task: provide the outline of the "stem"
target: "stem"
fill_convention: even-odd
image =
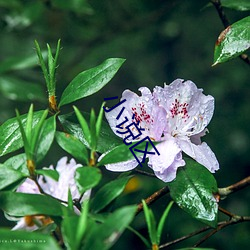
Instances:
[[[145,200],[146,204],[149,205],[151,204],[161,197],[168,193],[169,193],[169,189],[166,185],[166,187],[164,187],[157,191],[147,198]],[[137,210],[136,214],[140,213],[143,209],[143,205],[141,202],[139,205],[138,203]]]
[[[250,217],[248,216],[239,216],[235,215],[230,221],[225,221],[221,223],[218,227],[210,232],[206,235],[193,246],[196,247],[200,245],[210,237],[219,231],[226,227],[230,225],[237,224],[243,222],[245,222],[250,221]]]
[[[134,171],[142,175],[143,175],[156,178],[155,174],[140,170],[136,169],[134,169]]]
[[[218,191],[219,195],[223,198],[227,197],[230,194],[240,190],[250,185],[250,176],[247,177],[236,183],[224,188],[219,188]]]

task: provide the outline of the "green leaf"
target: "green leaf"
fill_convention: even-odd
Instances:
[[[104,102],[101,106],[97,119],[96,124],[96,137],[98,141],[99,137],[101,129],[103,118],[104,108],[103,110]]]
[[[233,9],[240,11],[246,11],[250,10],[250,1],[248,0],[236,0],[238,1],[232,0],[221,0],[221,3],[223,7],[225,7]]]
[[[8,58],[7,60],[0,62],[0,73],[2,73],[13,70],[21,70],[29,68],[36,66],[38,66],[37,61],[37,56],[32,53],[31,55],[27,55],[18,57]],[[44,56],[46,56],[46,55],[45,51],[44,51],[40,53]]]
[[[157,228],[157,244],[160,244],[160,240],[161,238],[162,232],[165,222],[166,218],[167,218],[171,208],[173,204],[173,201],[171,201],[166,208],[162,216],[161,217],[160,221]]]
[[[100,166],[108,164],[121,162],[121,163],[126,161],[129,160],[135,159],[134,155],[132,153],[129,148],[139,142],[135,142],[130,145],[129,146],[125,144],[120,145],[112,149],[103,156],[97,166]],[[137,146],[136,145],[136,149],[144,151],[147,142],[146,140],[142,142]],[[141,156],[143,156],[143,153],[138,152],[134,151],[135,155],[139,158]],[[149,143],[147,151],[150,151],[152,148],[151,144]]]
[[[69,84],[63,92],[59,106],[62,106],[93,94],[97,92],[107,84],[114,76],[125,60],[120,58],[112,58],[106,60],[98,66],[82,72],[75,77]]]
[[[61,249],[58,245],[54,239],[54,238],[49,235],[35,232],[19,231],[11,231],[6,229],[0,228],[1,241],[0,245],[0,249],[2,249],[21,250],[19,249],[26,250],[34,249],[39,250],[59,250]]]
[[[10,100],[21,101],[26,101],[24,102],[31,101],[38,101],[42,102],[46,100],[42,86],[38,85],[39,84],[32,83],[18,79],[17,79],[13,77],[1,76],[0,79],[0,93]]]
[[[32,194],[12,192],[1,192],[0,195],[0,208],[5,212],[12,216],[38,215],[41,214],[53,216],[62,216],[63,214],[63,210],[67,208],[66,207],[56,200],[48,196],[36,194]]]
[[[88,201],[85,201],[83,204],[82,212],[80,216],[75,216],[65,217],[62,223],[62,231],[63,237],[65,244],[67,247],[67,249],[77,250],[81,244],[82,239],[85,233],[87,228],[88,208]]]
[[[79,110],[78,109],[77,107],[73,106],[74,109],[78,120],[81,126],[82,131],[84,135],[84,137],[85,137],[89,147],[91,146],[91,135],[90,130],[88,124],[86,120]]]
[[[19,125],[16,117],[8,120],[0,126],[0,156],[2,156],[6,154],[14,151],[22,147],[23,143],[21,135],[19,128]],[[39,112],[34,112],[33,119],[33,127],[37,124],[42,115],[44,111],[37,111]],[[22,124],[25,124],[27,118],[27,114],[19,116],[21,117]]]
[[[72,250],[77,250],[77,244],[76,239],[77,227],[79,220],[78,216],[72,216],[68,217],[65,217],[62,223],[62,233],[64,242],[67,248],[67,249]]]
[[[154,215],[151,209],[149,209],[145,201],[143,200],[142,199],[143,208],[146,221],[148,229],[148,231],[150,238],[151,244],[157,244],[157,238],[156,227],[156,223]]]
[[[198,248],[194,247],[196,248],[187,248],[175,249],[178,250],[217,250],[213,248]]]
[[[131,222],[133,220],[137,207],[135,206],[127,206],[117,210],[108,216],[108,217],[104,222],[103,224],[93,227],[88,236],[86,240],[86,243],[83,248],[84,250],[95,249],[100,249],[105,250],[110,248],[115,243],[126,228]]]
[[[76,159],[83,164],[84,164],[88,165],[89,162],[88,157],[88,152],[84,144],[75,137],[74,136],[67,133],[61,132],[56,132],[56,139],[61,148],[63,149],[70,154]]]
[[[37,154],[37,161],[39,162],[45,157],[51,146],[53,142],[55,136],[56,126],[56,118],[57,117],[53,116],[48,119],[44,121],[44,123],[42,127],[41,133],[39,137],[38,143]]]
[[[78,189],[81,194],[82,194],[89,189],[95,187],[100,181],[102,177],[100,169],[93,167],[80,167],[82,168],[77,168],[75,175],[75,178]]]
[[[26,161],[27,159],[25,153],[17,155],[10,157],[10,158],[4,162],[4,165],[9,167],[10,168],[17,170],[27,176],[29,175],[29,172],[27,168]]]
[[[11,168],[8,166],[0,164],[0,190],[1,190],[10,185],[20,180],[20,181],[26,177],[27,176],[21,173],[21,172]]]
[[[122,144],[123,142],[119,137],[114,134],[107,122],[103,121],[102,124],[100,132],[99,139],[97,143],[97,152],[103,153],[108,151],[117,146]],[[81,127],[79,125],[77,120],[74,115],[74,113],[71,113],[71,114],[59,116],[59,119],[63,126],[69,133],[73,135],[81,141],[85,146],[89,148],[90,147],[85,136],[82,131]],[[85,117],[89,118],[89,114],[85,113],[84,114]]]
[[[181,208],[188,213],[193,217],[199,220],[212,227],[216,227],[217,223],[218,205],[213,195],[215,192],[216,194],[218,190],[216,181],[213,176],[205,167],[194,161],[190,159],[185,159],[186,163],[186,167],[179,168],[176,179],[168,184],[169,186],[171,196],[178,205]]]
[[[91,149],[95,151],[96,149],[97,138],[96,137],[96,117],[94,109],[91,109],[90,118],[90,127],[91,143]]]
[[[132,176],[129,176],[125,177],[119,178],[106,184],[101,188],[98,190],[92,201],[91,206],[92,210],[95,212],[99,212],[100,211],[108,205],[116,198],[122,193],[128,181]]]
[[[219,63],[225,62],[231,59],[236,57],[241,54],[245,51],[250,47],[250,16],[246,17],[228,27],[220,34],[216,43],[214,53],[214,62],[213,66]]]
[[[59,177],[59,173],[55,170],[49,169],[40,169],[36,170],[36,172],[37,174],[49,177],[54,180],[57,181],[58,181]]]

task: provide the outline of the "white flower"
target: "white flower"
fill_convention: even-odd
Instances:
[[[55,169],[52,165],[48,168],[43,169],[48,169],[55,170],[59,173],[59,177],[58,181],[46,176],[40,176],[38,179],[38,183],[45,193],[63,201],[67,202],[68,198],[68,190],[70,190],[73,199],[79,199],[80,195],[79,191],[78,191],[74,177],[76,169],[82,165],[76,163],[74,159],[72,159],[67,163],[67,157],[64,157],[59,160]],[[41,226],[52,222],[49,217],[42,216],[25,216],[19,220],[16,226],[11,230],[22,230],[33,231],[39,228],[36,224],[40,224]],[[24,193],[41,194],[35,182],[28,178],[15,190],[18,192]],[[80,202],[90,197],[90,189],[84,193],[84,194]],[[77,214],[78,211],[75,210]],[[34,225],[34,220],[36,223]]]
[[[117,118],[122,106],[105,113],[107,119],[114,133],[127,141],[133,141],[133,138],[127,138],[128,134],[120,134],[120,129],[116,127],[127,117],[128,121],[121,129],[126,132],[126,126],[134,121],[139,122],[141,128],[145,129],[142,133],[136,140],[140,140],[148,136],[151,140],[160,142],[156,147],[160,154],[148,155],[149,160],[148,164],[154,171],[157,177],[166,182],[172,181],[176,176],[177,168],[185,165],[185,161],[182,158],[182,151],[207,168],[212,173],[219,169],[219,164],[213,152],[205,142],[201,142],[201,136],[205,135],[206,128],[212,117],[214,109],[214,98],[209,95],[207,96],[202,93],[203,89],[198,89],[193,82],[177,79],[169,85],[165,85],[164,88],[156,86],[152,93],[145,87],[139,89],[143,95],[140,96],[128,90],[123,91],[121,100],[127,99],[123,105],[125,109],[123,113]],[[139,164],[135,159],[129,161],[111,164],[107,164],[106,168],[112,171],[127,171],[134,168]]]

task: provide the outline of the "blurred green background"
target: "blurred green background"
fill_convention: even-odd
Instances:
[[[81,110],[89,111],[92,106],[98,111],[104,97],[119,95],[126,89],[137,91],[140,86],[147,86],[152,90],[154,86],[172,82],[176,78],[190,79],[207,94],[214,96],[216,101],[215,114],[208,128],[210,132],[204,139],[214,151],[220,163],[220,169],[215,175],[220,188],[238,181],[250,174],[249,145],[250,101],[249,66],[237,58],[227,63],[212,68],[214,44],[223,27],[215,9],[211,6],[206,8],[208,1],[154,0],[108,0],[104,1],[92,0],[0,0],[0,118],[0,124],[15,115],[15,108],[26,114],[31,101],[35,103],[35,110],[46,108],[46,90],[41,70],[38,66],[33,41],[37,40],[42,48],[46,49],[47,42],[55,49],[58,38],[62,39],[62,48],[59,58],[59,67],[57,73],[57,95],[59,99],[65,87],[78,73],[99,64],[107,58],[120,57],[127,59],[125,63],[111,82],[100,92],[75,103]],[[249,238],[250,230],[249,222],[227,228],[214,236],[203,245],[220,249],[248,249],[250,242]],[[170,214],[162,242],[167,242],[204,226],[200,223],[195,221],[175,206]],[[120,199],[119,204],[137,203],[164,185],[161,181],[145,177],[139,177],[138,189],[125,195]],[[238,215],[250,215],[249,190],[243,190],[230,196],[227,200],[221,202],[221,206]],[[129,233],[125,233],[113,249],[144,249],[140,241]],[[55,143],[41,167],[56,163],[64,153]],[[239,12],[226,9],[226,13],[232,23],[248,15],[250,12]],[[152,206],[158,218],[169,200],[164,197]],[[135,227],[146,234],[144,219],[141,213],[135,220]],[[191,246],[198,238],[185,243],[168,249],[184,246]],[[104,171],[106,178],[115,178],[117,174]],[[72,106],[62,107],[62,113],[71,112]],[[33,93],[22,94],[25,90],[35,88]],[[5,218],[0,218],[5,226]],[[226,219],[222,215],[219,219]]]

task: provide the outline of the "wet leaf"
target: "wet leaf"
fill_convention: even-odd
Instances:
[[[18,122],[16,117],[8,120],[0,126],[0,156],[2,156],[6,154],[14,151],[22,147],[23,143],[20,131]],[[34,112],[33,121],[32,127],[33,126],[34,127],[38,122],[42,116],[42,115],[44,111],[37,111],[39,112]],[[20,116],[22,123],[22,124],[26,124],[27,114]]]
[[[219,36],[215,46],[214,57],[214,62],[213,66],[219,63],[225,62],[240,55],[250,47],[250,16],[249,16],[233,24],[225,29]]]
[[[246,11],[250,10],[250,1],[248,0],[236,0],[238,1],[232,0],[221,0],[221,3],[223,7],[225,7],[233,9],[240,11]]]
[[[215,193],[218,191],[217,185],[216,181],[211,173],[204,167],[198,163],[190,159],[185,159],[186,163],[186,166],[182,168],[179,168],[176,179],[169,183],[170,195],[178,205],[182,209],[198,220],[199,220],[212,227],[216,227],[217,223],[218,205],[213,195]]]
[[[10,185],[16,182],[17,181],[24,179],[27,175],[22,174],[21,172],[14,169],[8,166],[0,164],[0,190],[1,190]]]
[[[75,159],[77,159],[80,163],[88,165],[89,162],[88,157],[88,153],[86,147],[79,139],[74,136],[67,133],[61,132],[56,132],[56,139],[61,148],[72,155]]]
[[[54,139],[56,127],[55,115],[54,117],[51,117],[44,122],[39,141],[37,152],[37,160],[38,162],[42,160],[46,155],[49,150],[52,143]]]
[[[102,120],[102,125],[100,129],[100,133],[99,138],[97,144],[97,152],[103,153],[108,151],[117,146],[123,143],[123,141],[118,137],[114,134],[107,122],[103,121]],[[68,132],[73,135],[81,141],[86,147],[90,148],[90,147],[84,135],[76,117],[74,113],[70,113],[72,114],[58,116],[60,121]],[[91,116],[87,113],[82,112],[87,121],[90,117]]]
[[[61,98],[59,106],[61,106],[75,101],[93,94],[95,93],[105,86],[114,76],[125,60],[120,58],[112,58],[106,60],[98,66],[82,72],[75,77],[69,84],[64,91]]]
[[[49,215],[56,216],[62,216],[63,214],[63,210],[67,208],[66,207],[56,200],[48,196],[36,194],[32,194],[12,192],[1,192],[0,195],[0,208],[7,213],[12,216],[38,215],[39,214]]]

